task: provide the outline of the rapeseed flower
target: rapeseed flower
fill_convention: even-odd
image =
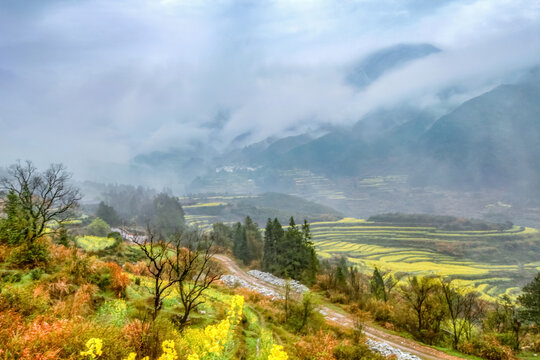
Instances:
[[[101,355],[102,353],[102,348],[103,344],[101,339],[97,338],[91,338],[87,341],[86,346],[87,350],[85,351],[80,352],[80,355],[84,357],[88,357],[90,359],[95,359]]]
[[[288,356],[286,352],[284,351],[283,350],[283,346],[274,344],[272,348],[268,357],[268,360],[287,360]]]

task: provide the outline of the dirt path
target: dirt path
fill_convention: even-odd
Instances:
[[[437,350],[420,344],[412,340],[388,333],[373,327],[363,324],[363,331],[367,337],[377,341],[386,343],[391,346],[419,357],[426,360],[464,360],[464,359],[446,354]],[[255,286],[263,288],[267,288],[282,294],[283,289],[258,279],[248,274],[237,265],[235,261],[224,255],[215,255],[214,258],[220,262],[230,274],[238,277]],[[353,327],[353,321],[351,317],[335,311],[325,306],[321,306],[320,311],[330,324],[348,327]]]

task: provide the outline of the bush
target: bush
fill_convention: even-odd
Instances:
[[[467,342],[459,346],[459,350],[467,354],[478,356],[484,359],[491,360],[510,360],[515,359],[512,351],[509,346],[501,345],[497,338],[491,335],[485,335],[480,338],[476,340],[471,343]]]
[[[49,259],[49,251],[47,243],[44,241],[40,241],[32,243],[26,243],[14,249],[11,253],[8,259],[8,263],[15,267],[24,268],[31,268],[40,266],[44,266],[48,263]]]
[[[16,283],[20,282],[22,278],[22,274],[19,272],[11,270],[5,270],[0,274],[0,278],[3,282],[8,283]]]
[[[99,218],[95,218],[87,227],[87,232],[88,230],[89,235],[104,237],[108,235],[111,231],[110,227],[106,222]]]
[[[110,287],[113,292],[119,297],[126,297],[126,290],[130,282],[128,275],[124,273],[118,264],[110,263],[107,265],[110,271],[111,275],[111,282]]]
[[[386,358],[379,354],[373,352],[364,344],[351,344],[347,342],[344,342],[334,349],[334,356],[336,360],[385,360]]]
[[[9,286],[4,287],[0,296],[0,313],[10,310],[14,310],[15,311],[24,317],[27,317],[37,313],[43,313],[48,307],[46,298],[41,296],[34,296],[32,289],[28,288],[21,288]]]
[[[40,279],[43,274],[44,274],[44,270],[41,268],[34,268],[36,269],[32,269],[29,274],[30,274],[31,279],[35,281]]]
[[[302,337],[302,339],[294,345],[297,350],[297,356],[303,359],[332,360],[334,360],[333,353],[338,341],[334,335],[329,333],[325,333],[321,330],[314,334]]]

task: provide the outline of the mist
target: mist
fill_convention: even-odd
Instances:
[[[0,3],[0,165],[5,166],[19,159],[31,159],[42,167],[52,162],[63,162],[81,179],[112,181],[121,177],[126,181],[160,183],[159,178],[180,176],[172,169],[164,169],[161,175],[130,173],[129,166],[138,155],[172,151],[196,152],[202,161],[274,136],[282,137],[307,133],[316,134],[324,129],[352,125],[366,114],[379,108],[403,103],[443,114],[463,102],[502,83],[512,82],[527,69],[540,63],[540,5],[530,1],[487,0],[438,2],[426,1],[351,1],[337,4],[329,1],[101,1],[10,1]],[[442,51],[392,69],[363,89],[356,88],[346,81],[347,75],[364,57],[393,44],[431,44]],[[451,97],[440,97],[439,92],[449,88],[459,88]]]

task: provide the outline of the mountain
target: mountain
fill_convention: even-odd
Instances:
[[[484,94],[466,102],[449,114],[438,119],[419,141],[415,150],[416,154],[424,154],[439,164],[439,169],[443,169],[445,176],[450,176],[449,180],[464,184],[468,183],[477,186],[507,186],[511,185],[532,186],[538,179],[540,171],[540,86],[536,84],[527,83],[512,85],[502,85]]]
[[[347,82],[361,89],[366,87],[388,71],[392,70],[412,61],[442,51],[431,44],[400,44],[382,49],[371,54],[362,60],[352,68],[347,77]]]
[[[431,113],[407,107],[398,107],[396,108],[379,110],[368,114],[355,124],[352,128],[336,130],[320,137],[291,148],[285,152],[272,154],[274,158],[272,164],[280,168],[305,168],[317,173],[333,176],[355,176],[361,173],[368,174],[379,171],[384,167],[388,166],[387,162],[402,154],[424,134],[426,130],[436,119]],[[266,159],[254,158],[251,165],[269,163]]]

